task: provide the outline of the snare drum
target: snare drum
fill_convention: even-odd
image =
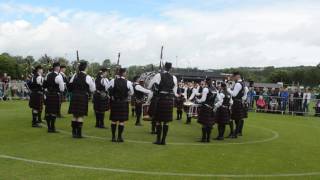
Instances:
[[[201,105],[197,104],[193,103],[193,102],[188,101],[184,103],[185,110],[187,114],[189,117],[193,117],[197,118],[198,116],[198,107]]]

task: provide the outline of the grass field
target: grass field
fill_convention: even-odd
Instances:
[[[222,142],[213,141],[209,144],[201,144],[196,142],[200,135],[200,126],[194,121],[190,126],[178,121],[171,123],[166,146],[158,146],[151,144],[155,137],[149,133],[150,126],[149,122],[145,122],[143,127],[133,127],[134,119],[129,120],[124,133],[126,143],[116,144],[110,142],[110,128],[103,130],[94,128],[94,119],[92,111],[85,121],[83,131],[88,137],[81,139],[71,139],[70,115],[58,120],[57,127],[61,132],[57,134],[47,134],[45,128],[31,128],[31,114],[26,101],[12,101],[10,102],[0,102],[0,179],[117,179],[229,179],[237,178],[248,179],[320,179],[320,119],[312,117],[299,117],[252,113],[246,123],[243,137],[239,139],[228,139]],[[67,105],[65,103],[63,112],[66,113]],[[217,133],[215,127],[213,138]]]

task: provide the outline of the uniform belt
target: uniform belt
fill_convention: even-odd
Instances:
[[[160,94],[169,95],[173,95],[173,93],[171,92],[164,91],[160,91]]]

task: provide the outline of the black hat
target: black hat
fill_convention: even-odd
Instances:
[[[60,68],[66,68],[66,65],[60,65]]]
[[[166,68],[164,69],[171,69],[172,67],[172,63],[168,62],[166,62],[164,67]]]
[[[80,61],[79,68],[78,66],[79,71],[84,71],[87,67],[87,62],[86,61],[82,61],[81,63]]]
[[[39,69],[43,69],[41,65],[37,65],[35,68],[35,71],[38,71]]]
[[[222,89],[223,88],[227,87],[226,83],[222,82],[221,85]]]
[[[125,68],[120,68],[119,71],[120,76],[121,75],[125,73],[127,69]]]
[[[53,68],[58,67],[60,67],[60,63],[58,62],[54,62],[52,66]]]
[[[103,67],[99,70],[102,72],[106,72],[110,69]]]
[[[134,82],[138,80],[140,77],[138,76],[136,76],[133,78]]]

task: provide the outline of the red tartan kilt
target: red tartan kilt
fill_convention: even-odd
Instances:
[[[199,123],[206,126],[210,126],[214,125],[214,119],[215,121],[214,114],[214,113],[212,109],[204,105],[202,105],[199,109],[198,119],[198,123]]]
[[[46,97],[44,103],[45,101],[45,113],[48,114],[58,114],[60,110],[60,95],[58,93],[54,92],[47,92],[45,96]]]
[[[70,99],[70,104],[69,108],[68,113],[78,117],[87,116],[88,112],[88,104],[89,98],[87,94],[85,93],[73,93],[72,96],[71,101]]]
[[[234,120],[240,120],[244,118],[245,116],[245,112],[243,104],[241,101],[235,100],[232,106],[231,115],[231,119]]]
[[[161,122],[169,122],[173,120],[173,114],[174,102],[174,98],[170,96],[160,97],[158,102],[157,105],[156,111],[154,117],[153,116],[154,121]]]
[[[29,107],[36,110],[41,111],[42,111],[44,102],[42,101],[44,101],[43,96],[44,95],[36,92],[32,92],[30,95],[29,103]]]
[[[129,102],[127,101],[111,101],[110,106],[110,120],[113,121],[128,121],[129,117]]]
[[[97,112],[102,112],[102,113],[109,110],[110,108],[109,102],[109,98],[103,98],[100,94],[96,93],[93,96],[93,103],[94,111]]]
[[[217,110],[216,115],[216,119],[217,123],[222,124],[227,124],[230,122],[231,114],[231,113],[229,109],[230,108],[220,107]]]

